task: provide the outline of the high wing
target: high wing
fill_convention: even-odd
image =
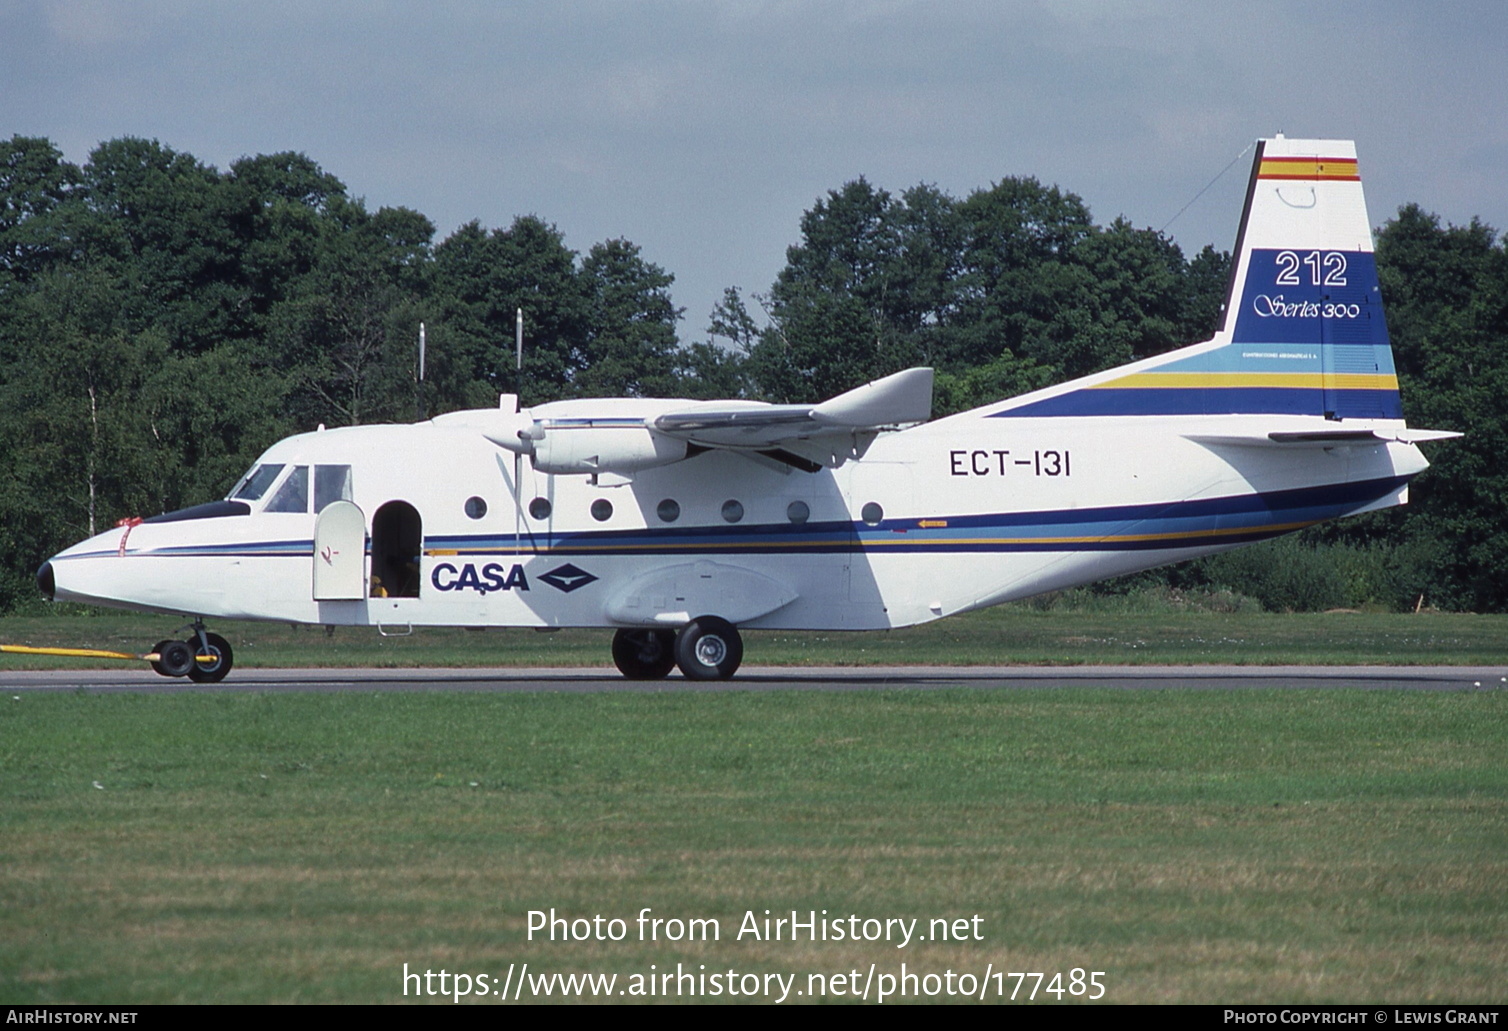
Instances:
[[[859,456],[880,429],[929,420],[931,413],[933,369],[912,368],[864,385],[817,405],[771,405],[752,402],[705,402],[662,414],[647,421],[652,429],[701,448],[720,448],[750,451],[787,461],[781,452],[806,461],[788,464],[836,467],[848,458]]]
[[[538,471],[556,474],[631,474],[643,469],[671,464],[710,449],[728,449],[766,463],[813,472],[862,456],[880,431],[930,419],[934,370],[915,367],[867,384],[816,405],[782,405],[732,400],[701,402],[642,399],[571,400],[546,404],[517,414],[496,414],[483,433],[487,440],[514,453],[529,456]],[[459,413],[436,420],[471,419],[469,414]]]

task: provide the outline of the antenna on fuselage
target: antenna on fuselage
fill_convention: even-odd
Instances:
[[[425,417],[425,407],[423,393],[423,382],[425,378],[426,360],[426,331],[425,324],[421,321],[419,326],[418,343],[418,352],[415,382],[416,388],[416,412],[418,421],[423,421]]]
[[[523,313],[521,307],[516,310],[516,393],[519,399],[519,406],[522,407],[523,369],[522,364],[523,342]]]
[[[514,452],[514,476],[513,480],[515,527],[515,555],[521,555],[521,540],[523,492],[521,482],[521,452]],[[515,406],[518,411],[523,411],[522,400],[523,376],[522,365],[523,337],[523,312],[520,306],[516,311],[516,395]]]

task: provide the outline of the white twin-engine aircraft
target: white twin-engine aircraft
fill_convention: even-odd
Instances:
[[[930,422],[932,370],[911,368],[816,405],[636,399],[558,401],[519,411],[511,394],[496,409],[456,412],[414,425],[361,426],[295,435],[271,447],[223,501],[131,522],[62,551],[38,570],[40,588],[54,599],[184,615],[193,633],[145,655],[162,674],[218,682],[232,667],[230,644],[204,628],[205,616],[344,626],[617,627],[612,658],[627,677],[730,678],[742,659],[741,629],[867,630],[900,627],[1237,547],[1341,516],[1406,503],[1409,480],[1428,466],[1416,443],[1457,435],[1405,428],[1353,142],[1278,138],[1258,144],[1222,327],[1211,341]]]

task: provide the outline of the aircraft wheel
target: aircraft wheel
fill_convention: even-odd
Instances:
[[[160,675],[165,676],[174,676],[164,668],[161,658],[165,648],[174,643],[170,640],[164,640],[159,642],[153,647],[151,651],[159,655],[159,659],[155,660],[150,663],[152,669]]]
[[[634,628],[617,630],[613,639],[612,653],[615,664],[626,678],[633,680],[659,679],[667,676],[676,664],[675,637],[671,631]]]
[[[193,665],[187,672],[189,679],[201,683],[214,683],[223,680],[232,668],[233,662],[233,654],[230,644],[222,637],[213,633],[205,633],[206,651],[200,651],[200,644],[197,635],[184,642],[193,651],[200,655],[208,654],[216,657],[214,662],[201,662],[196,659]]]
[[[192,646],[185,642],[168,640],[159,643],[156,650],[160,659],[152,664],[154,669],[160,674],[171,677],[182,677],[188,675],[196,664],[195,653],[197,649],[197,642]]]
[[[743,647],[740,635],[734,626],[721,618],[712,615],[697,618],[681,630],[675,641],[675,659],[687,679],[708,680],[731,678],[741,663]]]

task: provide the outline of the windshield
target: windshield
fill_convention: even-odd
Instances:
[[[232,492],[230,498],[248,501],[258,501],[283,470],[284,464],[262,464],[252,468]]]

